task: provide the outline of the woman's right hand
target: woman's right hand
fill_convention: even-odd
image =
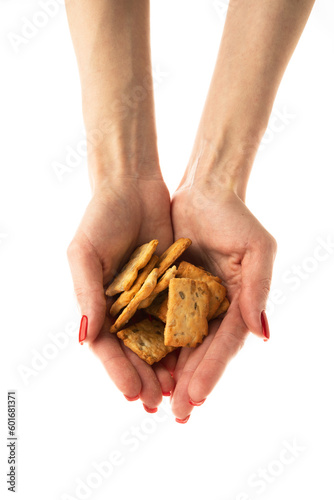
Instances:
[[[110,321],[106,314],[106,299],[103,286],[107,285],[136,247],[153,239],[159,239],[158,254],[162,253],[173,241],[173,235],[170,216],[170,200],[167,188],[159,173],[150,177],[118,176],[108,185],[104,184],[102,188],[96,189],[77,231],[68,249],[68,257],[74,284],[74,289],[82,314],[88,317],[87,342],[94,353],[100,358],[112,380],[124,395],[131,398],[139,396],[146,407],[155,409],[162,400],[162,393],[169,393],[174,387],[174,382],[169,372],[162,363],[155,364],[153,368],[148,365],[109,332]]]

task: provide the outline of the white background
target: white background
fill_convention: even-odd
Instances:
[[[1,149],[0,211],[1,321],[0,491],[6,495],[7,452],[6,447],[6,390],[17,389],[18,408],[18,484],[16,498],[27,500],[83,498],[75,491],[80,480],[91,485],[85,498],[126,500],[130,498],[184,498],[222,500],[333,498],[333,298],[334,247],[324,247],[319,254],[319,241],[334,241],[333,215],[334,7],[332,0],[318,0],[281,85],[264,146],[258,154],[249,185],[247,205],[279,242],[268,314],[272,337],[267,344],[252,336],[203,406],[194,410],[187,425],[176,424],[169,410],[168,397],[155,415],[145,414],[140,401],[129,403],[116,389],[95,357],[76,341],[79,319],[65,252],[90,196],[86,160],[81,155],[75,168],[58,179],[54,169],[55,162],[66,164],[66,154],[84,138],[79,79],[64,8],[59,1],[59,10],[16,52],[8,37],[9,32],[20,35],[26,18],[31,21],[41,9],[39,1],[0,1],[1,35],[0,125]],[[152,48],[156,79],[156,106],[161,164],[171,192],[176,188],[189,155],[211,75],[224,22],[225,1],[190,0],[162,2],[152,1]],[[118,455],[122,456],[107,477],[96,476],[95,465]],[[64,346],[57,348],[51,336],[59,333]],[[298,446],[294,456],[283,451],[288,444]],[[138,426],[142,438],[128,439]],[[36,368],[24,378],[19,370]],[[262,467],[268,477],[259,482]]]

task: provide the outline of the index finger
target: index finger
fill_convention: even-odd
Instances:
[[[110,325],[110,320],[106,319],[100,333],[96,339],[90,343],[90,347],[94,354],[99,358],[110,377],[121,392],[129,398],[136,398],[140,394],[142,387],[141,379],[136,369],[124,353],[121,347],[117,336],[111,335],[109,331]]]
[[[200,402],[208,396],[224,372],[228,364],[231,360],[239,351],[242,347],[248,334],[248,329],[243,320],[240,314],[238,303],[232,301],[226,316],[222,322],[202,360],[196,369],[189,383],[188,392],[190,399],[195,402]]]

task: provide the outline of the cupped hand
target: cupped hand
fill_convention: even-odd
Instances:
[[[124,345],[116,336],[109,333],[110,321],[106,315],[106,299],[103,287],[110,282],[115,274],[125,262],[136,247],[153,239],[160,240],[156,252],[161,253],[174,241],[170,216],[170,200],[168,191],[161,177],[141,178],[117,176],[112,182],[95,191],[76,233],[68,249],[68,257],[76,295],[82,314],[88,317],[88,328],[86,341],[102,362],[111,378],[123,394],[132,399],[139,395],[142,401],[148,408],[156,408],[162,399],[162,392],[167,393],[173,389],[174,382],[169,372],[162,363],[156,363],[153,368],[148,365]]]
[[[200,403],[208,396],[222,375],[229,361],[241,349],[249,330],[265,340],[263,324],[266,317],[260,315],[265,309],[270,286],[272,271],[276,250],[276,243],[274,239],[251,213],[240,198],[231,189],[196,185],[178,189],[172,199],[172,219],[175,239],[182,237],[192,238],[192,244],[185,257],[194,263],[202,266],[223,279],[231,304],[224,318],[210,322],[209,334],[196,349],[182,347],[174,369],[174,377],[176,384],[172,401],[172,408],[176,417],[183,419],[189,415],[194,406],[189,401]]]

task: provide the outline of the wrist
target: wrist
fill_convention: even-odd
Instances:
[[[153,109],[141,107],[135,110],[132,109],[122,114],[101,112],[100,118],[89,122],[91,127],[86,126],[88,162],[89,173],[93,187],[112,183],[118,177],[147,178],[161,178],[158,153],[154,113]]]
[[[120,150],[118,155],[116,149],[112,152],[108,149],[99,148],[88,156],[88,167],[91,186],[94,193],[108,191],[117,189],[117,186],[121,187],[132,182],[138,184],[138,180],[143,180],[162,181],[162,176],[157,152],[147,153],[144,156],[141,151],[130,157],[126,157],[125,152]]]
[[[88,162],[89,176],[91,185],[94,193],[100,191],[109,191],[112,187],[113,191],[117,187],[118,183],[122,184],[132,182],[138,183],[139,180],[154,180],[158,181],[162,180],[162,176],[158,158],[159,157],[147,156],[143,158],[138,157],[129,159],[121,158],[116,155],[111,156],[109,152],[99,150],[90,156]]]
[[[224,135],[222,139],[212,139],[198,133],[193,150],[191,154],[185,174],[181,182],[180,189],[191,187],[202,190],[212,194],[224,191],[233,191],[243,202],[245,200],[247,185],[254,159],[260,143],[260,135],[250,135],[244,139],[239,139],[236,134],[230,134],[229,132]]]

